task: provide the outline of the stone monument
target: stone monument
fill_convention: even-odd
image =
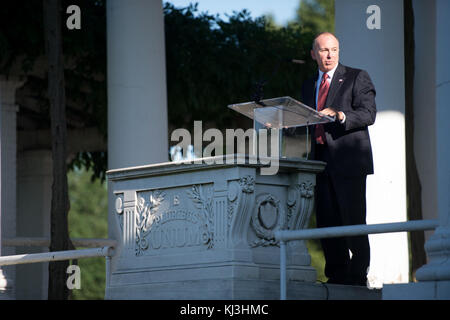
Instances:
[[[191,164],[171,162],[144,166],[112,170],[107,173],[109,186],[109,203],[115,204],[109,211],[109,224],[110,236],[118,241],[119,245],[112,260],[106,291],[106,299],[279,299],[279,245],[273,236],[275,231],[285,229],[293,230],[307,227],[314,203],[315,174],[323,170],[326,163],[299,159],[279,159],[279,170],[277,175],[261,175],[260,170],[263,165],[249,161],[247,156],[245,163],[195,163]],[[316,271],[310,266],[311,260],[304,241],[291,241],[288,246],[288,289],[316,281]]]

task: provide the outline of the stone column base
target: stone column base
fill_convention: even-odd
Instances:
[[[416,283],[400,284],[384,285],[382,292],[382,299],[385,300],[450,300],[450,281],[423,281]]]
[[[12,297],[13,285],[12,280],[6,278],[0,266],[0,300],[9,300],[13,299]]]

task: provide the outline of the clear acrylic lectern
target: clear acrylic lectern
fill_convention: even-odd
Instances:
[[[334,117],[324,116],[314,109],[290,97],[282,97],[262,100],[259,102],[250,102],[228,105],[229,108],[253,119],[256,132],[262,128],[279,129],[279,156],[283,158],[300,158],[307,159],[311,149],[311,140],[308,126],[318,124],[322,124],[335,121]]]

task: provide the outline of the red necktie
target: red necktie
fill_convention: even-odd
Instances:
[[[324,109],[325,103],[329,89],[330,86],[327,80],[329,74],[325,73],[324,73],[322,77],[321,83],[319,89],[317,104],[317,110],[320,111]],[[316,138],[316,142],[320,144],[324,144],[326,141],[324,129],[323,124],[317,124],[316,127],[315,133]]]

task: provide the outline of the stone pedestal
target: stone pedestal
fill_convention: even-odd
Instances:
[[[323,169],[325,164],[321,162],[298,160],[281,160],[278,175],[260,175],[261,164],[183,164],[167,163],[108,171],[109,199],[112,204],[109,214],[110,236],[120,243],[112,260],[110,278],[106,291],[106,298],[115,299],[246,299],[279,298],[279,245],[274,238],[274,231],[282,229],[299,229],[307,227],[314,201],[315,174]],[[311,260],[304,241],[289,243],[287,267],[290,288],[316,280],[316,272],[310,265]]]

